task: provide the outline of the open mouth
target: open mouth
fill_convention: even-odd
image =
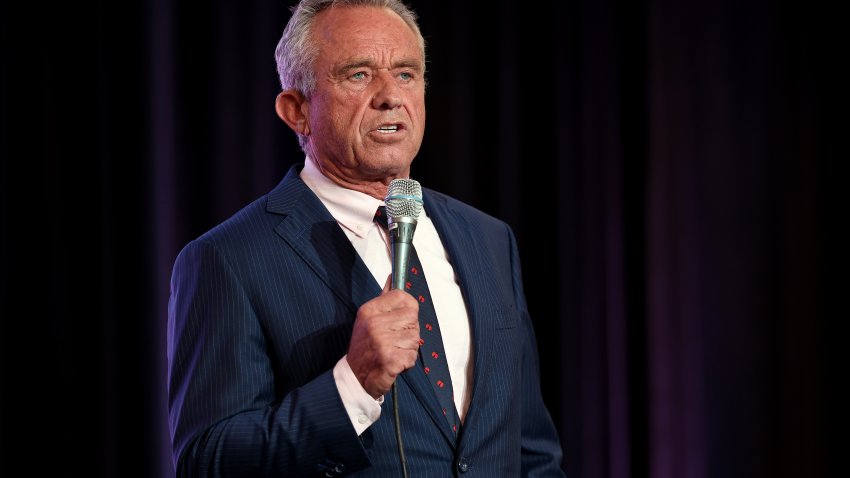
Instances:
[[[389,134],[394,133],[401,129],[400,125],[396,124],[392,124],[394,125],[383,125],[378,127],[377,130],[380,133],[385,134]]]

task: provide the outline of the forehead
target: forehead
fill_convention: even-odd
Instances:
[[[318,49],[318,62],[327,61],[332,63],[347,58],[391,55],[400,56],[422,60],[423,54],[416,34],[405,22],[402,18],[388,8],[357,6],[338,7],[329,8],[319,13],[311,30],[311,34]]]

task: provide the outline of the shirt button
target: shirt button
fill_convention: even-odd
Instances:
[[[461,457],[458,461],[457,467],[460,472],[463,473],[467,472],[469,468],[469,464],[466,458],[465,457]]]
[[[357,416],[357,420],[360,425],[365,424],[368,422],[368,418],[366,415],[362,414],[361,414]]]

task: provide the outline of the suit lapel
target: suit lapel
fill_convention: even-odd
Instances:
[[[321,202],[299,177],[298,168],[294,165],[281,182],[269,195],[267,208],[269,212],[285,216],[275,230],[305,262],[354,313],[362,304],[378,295],[381,289],[335,220]]]
[[[450,208],[442,197],[425,190],[424,202],[428,213],[448,253],[450,261],[458,277],[459,283],[468,311],[472,333],[473,353],[473,377],[470,385],[472,396],[467,415],[464,421],[464,427],[474,422],[477,411],[485,408],[480,401],[485,399],[475,392],[487,375],[487,368],[497,343],[494,339],[495,327],[492,318],[499,318],[503,312],[488,300],[497,289],[497,285],[493,281],[492,268],[476,242],[476,229],[466,221],[463,215]]]

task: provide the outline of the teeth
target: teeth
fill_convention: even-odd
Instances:
[[[397,125],[393,125],[391,126],[382,126],[378,128],[378,131],[384,133],[388,133],[395,132],[399,129]]]

